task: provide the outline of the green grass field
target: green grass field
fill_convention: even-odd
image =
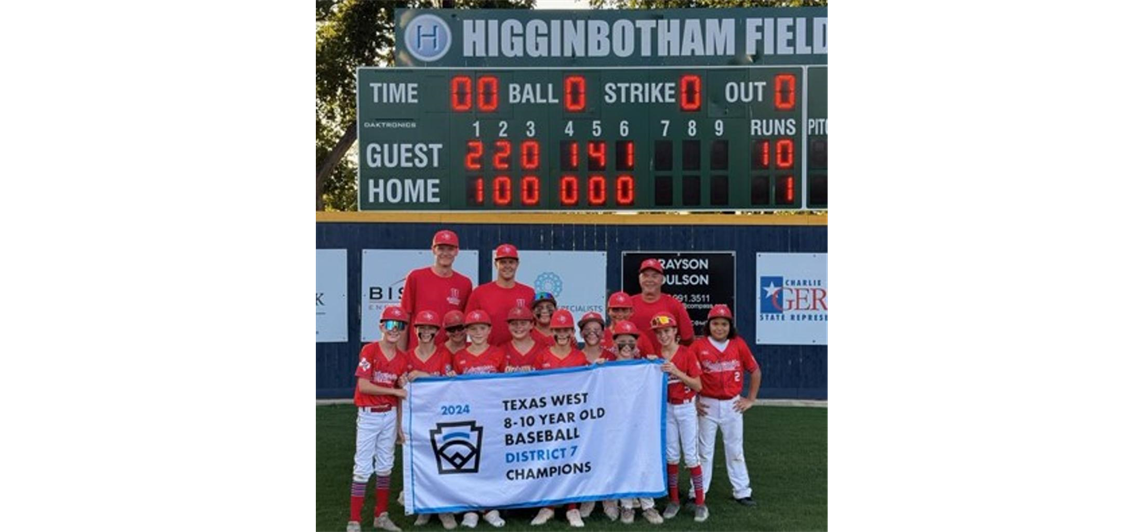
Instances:
[[[637,513],[636,523],[629,525],[608,521],[599,505],[586,523],[588,530],[770,530],[793,531],[827,530],[827,409],[803,407],[756,407],[747,412],[744,427],[744,445],[755,500],[760,504],[753,508],[742,507],[732,499],[723,459],[721,435],[716,447],[715,474],[707,500],[711,515],[705,523],[695,523],[687,510],[660,526],[650,524]],[[356,411],[352,405],[317,406],[317,531],[344,531],[349,514],[349,496],[352,473]],[[424,527],[413,527],[413,516],[405,516],[394,500],[401,487],[401,454],[398,450],[392,480],[391,517],[404,530],[444,530],[436,518]],[[507,525],[501,530],[571,530],[561,511],[545,526],[529,526],[534,510],[516,510],[507,519]],[[363,512],[362,530],[373,530],[374,487],[371,479]],[[681,473],[680,490],[685,497],[690,478]],[[493,526],[481,521],[476,530],[494,530]],[[667,497],[657,500],[657,508],[662,511]],[[458,526],[457,531],[469,529]]]

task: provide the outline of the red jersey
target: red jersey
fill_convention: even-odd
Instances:
[[[595,364],[599,363],[599,359],[603,358],[609,362],[616,359],[614,352],[607,348],[603,348],[603,344],[600,345],[604,350],[599,353],[599,357],[596,358],[596,362],[592,362],[588,359],[588,355],[586,351],[583,355],[583,359],[588,360],[588,365],[589,364]]]
[[[755,372],[758,366],[747,344],[739,337],[729,340],[725,350],[720,352],[707,337],[701,337],[689,347],[695,354],[703,371],[701,376],[702,388],[701,395],[723,400],[735,398],[741,394],[743,386],[743,374]]]
[[[473,355],[468,347],[453,354],[453,368],[457,375],[470,374],[482,374],[501,373],[505,372],[506,364],[504,352],[499,347],[489,346],[481,355]]]
[[[431,376],[445,376],[448,372],[452,370],[452,362],[453,354],[443,345],[439,345],[426,361],[422,361],[415,351],[408,351],[407,356],[409,362],[408,369],[410,372],[415,371],[425,372]]]
[[[473,310],[481,309],[488,313],[492,323],[489,341],[490,345],[499,345],[512,340],[506,319],[509,310],[513,307],[528,308],[535,294],[533,288],[518,282],[511,288],[502,288],[494,281],[478,286],[472,293],[468,300],[465,310],[466,315]]]
[[[382,351],[378,342],[372,342],[363,347],[355,376],[369,380],[373,384],[388,388],[397,388],[399,378],[406,373],[408,365],[406,354],[398,349],[392,359],[387,359]],[[398,406],[398,397],[391,395],[381,395],[363,394],[355,384],[354,402],[357,407]]]
[[[444,341],[438,344],[439,348],[443,349],[452,357],[456,352],[450,350]],[[458,349],[458,352],[468,347],[472,343],[466,339],[464,346],[460,349]]]
[[[687,346],[680,345],[670,361],[680,370],[689,377],[700,377],[702,373],[701,368],[695,356]],[[685,384],[679,379],[673,376],[668,376],[668,400],[672,403],[678,403],[693,398],[697,393]]]
[[[641,335],[637,341],[637,348],[643,357],[649,356],[662,357],[662,346],[654,335],[653,333],[649,335]]]
[[[531,330],[530,334],[535,342],[542,345],[546,346],[551,346],[555,344],[554,336],[545,335],[534,328]]]
[[[573,367],[585,366],[589,364],[583,352],[573,346],[571,352],[562,359],[553,354],[550,347],[546,347],[541,353],[539,359],[539,368],[544,370]]]
[[[410,316],[414,316],[420,311],[431,310],[442,316],[450,310],[464,311],[472,290],[472,282],[468,277],[454,270],[450,277],[439,277],[430,266],[410,271],[406,278],[401,297],[401,306]],[[436,343],[441,344],[447,340],[444,334],[438,333]]]
[[[548,347],[540,342],[534,341],[531,349],[526,353],[520,353],[510,340],[499,347],[505,352],[506,364],[505,372],[509,372],[530,371],[539,369],[539,360],[540,354]]]
[[[678,329],[682,344],[689,345],[694,338],[694,330],[692,322],[686,310],[681,302],[670,294],[661,293],[660,297],[655,302],[647,303],[640,294],[632,297],[633,311],[629,321],[633,322],[641,332],[641,338],[650,334],[654,339],[654,332],[650,327],[650,321],[657,314],[666,312],[674,316],[678,324]]]

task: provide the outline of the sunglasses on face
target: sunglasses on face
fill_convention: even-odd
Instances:
[[[401,321],[393,320],[385,320],[381,322],[381,328],[387,331],[404,331],[406,328],[406,323]]]
[[[671,323],[671,319],[666,316],[657,316],[652,319],[652,325],[668,325]]]
[[[463,325],[461,326],[457,326],[445,329],[448,334],[455,334],[460,332],[464,332],[465,328]]]
[[[555,300],[555,296],[548,292],[536,292],[534,298],[534,302],[545,300]]]
[[[637,345],[636,344],[635,342],[618,342],[617,341],[616,346],[621,349],[628,348],[633,348]]]

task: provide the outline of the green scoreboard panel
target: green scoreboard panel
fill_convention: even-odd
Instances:
[[[360,68],[358,76],[359,210],[458,211],[715,211],[826,208],[826,67],[788,66],[704,67],[488,68]]]

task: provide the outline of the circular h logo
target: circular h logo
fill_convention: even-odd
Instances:
[[[404,44],[414,58],[427,62],[436,61],[446,54],[451,43],[451,32],[448,25],[440,17],[430,14],[422,14],[414,18],[405,29],[404,38]]]

